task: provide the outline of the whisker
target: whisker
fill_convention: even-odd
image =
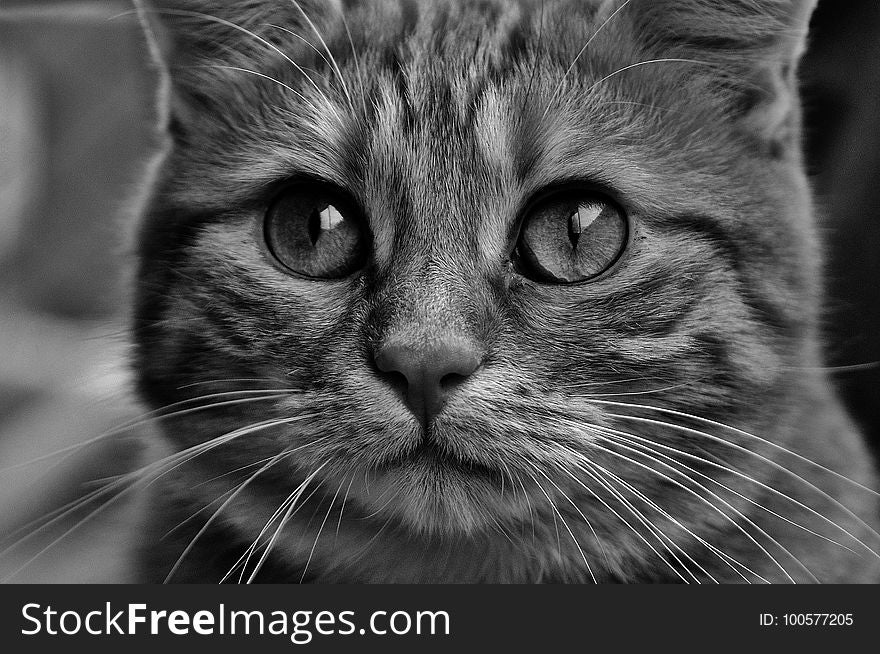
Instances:
[[[353,114],[354,112],[354,104],[347,85],[336,60],[320,32],[306,12],[303,9],[298,0],[290,0],[299,11],[319,40],[331,62],[333,68],[342,87]]]
[[[658,558],[666,564],[684,583],[689,583],[674,566],[662,555],[657,550],[649,541],[622,516],[592,489],[576,476],[567,469],[562,468],[563,472],[577,483],[625,525],[650,549],[656,554]],[[602,480],[598,478],[589,471],[582,468],[579,468],[601,486],[615,495],[615,492]]]
[[[576,536],[550,496],[533,475],[526,473],[531,479],[542,493],[547,499],[554,514],[558,516],[569,534],[582,557],[589,574],[594,584],[598,583],[596,578],[584,552],[583,551]],[[561,549],[561,544],[558,543],[560,560],[563,560]],[[557,543],[559,537],[557,529]]]
[[[603,77],[586,89],[587,95],[597,87],[612,78],[618,75],[633,69],[644,66],[662,63],[686,63],[707,66],[712,66],[708,62],[690,59],[680,58],[661,58],[642,61],[631,64],[618,69],[611,73]]]
[[[208,511],[214,506],[221,503],[230,495],[235,492],[237,486],[232,486],[234,487],[224,492],[204,506],[196,510],[192,514],[169,529],[160,537],[159,541],[164,541],[173,534],[181,529],[194,520],[200,515]]]
[[[382,534],[392,522],[394,516],[389,516],[379,529],[377,531],[375,535],[370,538],[361,548],[350,557],[350,560],[355,561],[363,559],[367,554],[375,542],[380,538]]]
[[[269,23],[267,26],[281,31],[297,39],[305,44],[313,50],[327,65],[331,67],[338,76],[339,74],[334,63],[328,60],[327,56],[322,52],[310,41],[301,35],[285,27]],[[344,82],[340,76],[340,81],[342,82],[345,94],[348,100],[352,113],[354,113],[354,107],[350,96]],[[308,68],[309,71],[317,73],[317,71]]]
[[[265,524],[256,537],[227,571],[217,584],[223,584],[227,579],[233,575],[236,570],[241,569],[237,583],[240,584],[243,582],[244,573],[252,555],[256,550],[262,537],[272,524],[284,510],[288,501],[296,491],[287,496],[275,510]]]
[[[601,34],[606,27],[617,15],[621,13],[626,6],[630,4],[631,0],[625,0],[597,29],[590,37],[575,57],[560,79],[542,115],[542,119],[545,118],[563,85],[564,81],[574,68],[580,58],[589,47],[594,40]]]
[[[666,517],[668,513],[631,485],[599,464],[585,457],[579,456],[581,463],[577,465],[578,469],[585,472],[583,465],[588,465],[600,479],[605,481],[603,487],[610,493],[647,529],[682,568],[697,584],[702,583],[688,567],[670,547],[674,548],[712,581],[718,583],[714,576],[710,573],[692,557],[674,540],[652,521],[620,492],[611,485],[612,480],[651,508]],[[712,551],[718,551],[713,546],[684,526],[680,522],[669,516],[671,521]]]
[[[339,533],[341,527],[342,519],[345,507],[351,488],[353,484],[355,473],[352,473],[346,492],[343,498],[337,523],[335,539],[338,539]]]
[[[833,373],[840,372],[852,372],[871,371],[880,369],[880,361],[873,361],[857,364],[831,366],[779,366],[779,370],[818,372],[829,372]]]
[[[238,580],[239,585],[244,582],[244,576],[251,558],[258,547],[260,540],[274,523],[281,518],[279,526],[265,544],[263,552],[254,571],[246,583],[251,583],[268,556],[280,531],[280,527],[284,525],[284,518],[292,514],[295,508],[298,510],[297,503],[307,488],[310,478],[307,477],[285,498],[266,523],[252,543],[222,579],[221,583],[234,571],[243,560]],[[306,498],[306,502],[318,489],[317,488]]]
[[[542,476],[560,493],[565,500],[569,502],[588,527],[596,541],[599,548],[602,553],[608,567],[610,568],[610,564],[607,552],[603,543],[596,532],[591,522],[583,513],[578,505],[554,482],[541,470],[536,466],[530,466]]]
[[[772,510],[751,498],[742,494],[711,477],[702,473],[674,458],[658,452],[656,447],[676,453],[737,476],[793,503],[821,519],[857,542],[861,541],[844,528],[812,508],[782,492],[731,467],[722,465],[699,456],[628,433],[611,430],[619,437],[623,438],[638,446],[637,441],[643,443],[640,447],[644,447],[663,458],[669,460],[689,471],[713,483],[757,507],[787,523],[855,554],[855,551],[843,544],[808,528]]]
[[[704,437],[755,457],[792,478],[798,480],[818,493],[843,511],[850,517],[879,539],[880,535],[865,521],[829,494],[791,470],[758,453],[716,436],[697,430],[673,423],[623,414],[614,414],[618,418],[673,428],[686,433],[690,433]],[[761,442],[773,445],[779,449],[831,473],[837,477],[871,493],[875,492],[841,475],[771,442],[738,429],[724,425],[720,423],[714,423],[721,427],[726,427],[746,436],[751,436]],[[862,544],[871,554],[880,558],[879,554],[853,536],[853,539]],[[647,406],[633,405],[623,405],[641,408],[657,408]],[[600,403],[622,404],[618,403],[595,400]],[[668,412],[672,410],[658,409],[662,412]],[[715,421],[703,419],[711,423]],[[687,414],[680,414],[687,418]]]
[[[375,499],[376,502],[380,501],[388,495],[388,498],[385,503],[379,506],[369,514],[361,516],[358,519],[362,521],[366,521],[371,519],[382,513],[399,495],[399,489],[396,489],[388,485]]]
[[[232,391],[221,393],[215,393],[182,401],[151,411],[91,438],[44,455],[0,469],[0,474],[23,467],[29,466],[66,453],[74,452],[100,441],[152,423],[156,421],[179,417],[200,411],[245,403],[264,401],[283,397],[289,393],[280,391],[269,395],[259,389],[249,391]],[[237,399],[205,405],[168,413],[161,413],[177,406],[181,406],[206,399],[210,399],[241,394],[261,394],[261,397]]]
[[[282,518],[277,528],[266,546],[262,555],[247,581],[248,584],[252,584],[264,564],[272,550],[277,539],[281,532],[295,513],[298,501],[304,493],[308,486],[327,464],[327,461],[313,471],[302,483],[299,491],[290,503],[289,507]]]
[[[516,479],[519,485],[522,490],[524,499],[525,499],[530,520],[533,544],[535,543],[536,537],[535,515],[528,493],[520,476],[517,474]]]
[[[331,500],[326,514],[318,530],[300,579],[300,584],[302,584],[306,577],[308,569],[319,541],[320,537],[332,511],[333,507],[338,496],[341,491],[344,481],[344,479],[339,485]]]
[[[312,479],[306,478],[301,485],[302,489],[290,503],[278,527],[275,532],[276,535],[281,533],[288,522],[320,491],[321,487],[320,483],[313,488],[305,498],[302,498],[308,488],[308,484]],[[302,530],[307,531],[320,509],[318,505]],[[297,551],[302,543],[304,536],[302,532],[292,550]],[[264,550],[263,559],[267,558],[271,549],[275,545],[268,543]],[[238,582],[242,583],[242,577],[244,573],[244,568]],[[270,520],[270,525],[277,517],[277,515]],[[257,575],[259,568],[254,571],[253,576]],[[255,547],[259,538],[254,543]],[[245,563],[245,569],[248,563]],[[277,513],[281,513],[280,509]]]
[[[351,50],[358,80],[361,92],[361,102],[364,114],[364,120],[368,120],[368,112],[366,104],[366,88],[363,77],[358,54],[354,44],[351,32],[345,16],[344,10],[341,14],[341,18]]]
[[[249,485],[262,474],[283,459],[308,446],[317,443],[317,441],[312,443],[294,448],[287,448],[280,453],[270,458],[268,462],[242,483],[232,490],[235,490],[212,515],[195,535],[183,551],[166,577],[164,583],[168,583],[187,555],[192,549],[201,537],[209,528],[226,507],[233,502],[238,495]]]
[[[655,104],[632,101],[611,100],[604,103],[606,105],[621,105],[642,107],[642,108],[659,110],[668,113],[679,115],[688,115],[684,112],[659,105]]]
[[[600,386],[601,387],[620,384],[627,384],[638,383],[650,380],[663,381],[667,382],[670,380],[667,379],[649,376],[643,377],[636,377],[587,382],[580,382],[569,385],[572,388],[584,388]]]
[[[746,582],[751,584],[752,582],[740,572],[740,568],[766,584],[770,584],[768,580],[741,562],[715,546],[682,523],[676,518],[633,486],[610,471],[592,461],[593,466],[602,470],[606,475],[610,476],[640,499],[676,525],[715,555],[741,578]],[[703,569],[701,565],[696,565],[715,581],[714,577]],[[682,552],[688,559],[693,560],[686,552]]]
[[[324,99],[327,103],[329,109],[336,117],[340,125],[344,125],[343,119],[335,109],[329,98],[311,77],[304,71],[302,67],[276,46],[254,32],[232,22],[212,15],[194,11],[173,9],[155,9],[150,11],[158,13],[198,18],[223,25],[239,31],[247,35],[281,56],[306,78],[306,79]]]
[[[15,532],[19,533],[43,520],[48,520],[39,527],[23,538],[15,542],[0,552],[0,556],[40,533],[45,529],[78,510],[85,507],[93,500],[103,495],[107,494],[129,482],[137,482],[142,475],[152,469],[167,463],[186,453],[192,452],[205,444],[199,444],[180,453],[175,454],[131,472],[120,476],[106,486],[90,492],[81,498],[76,499],[42,517],[32,521]],[[223,438],[219,436],[216,440]]]
[[[595,462],[591,462],[591,467],[596,468],[596,473],[607,477],[632,494],[639,500],[674,524],[717,557],[747,583],[752,582],[734,566],[739,566],[759,579],[766,582],[766,580],[743,564],[719,549],[690,529],[632,485],[621,478]],[[678,544],[657,527],[652,525],[659,540],[668,542],[713,582],[717,584],[721,583]],[[631,504],[622,494],[618,494],[619,500],[627,506],[634,510]]]
[[[703,423],[729,430],[740,435],[751,438],[821,470],[880,499],[880,492],[865,486],[849,478],[844,475],[780,445],[771,441],[745,431],[736,427],[706,418],[671,409],[656,406],[607,401],[595,400],[596,403],[612,405],[630,408],[653,410],[658,412],[694,420]],[[661,423],[705,436],[709,436],[708,434],[686,427],[672,423]],[[743,450],[743,451],[759,456],[758,454],[717,437],[711,437],[715,440]],[[636,416],[619,416],[629,419]],[[650,419],[638,418],[643,421]]]
[[[220,378],[188,383],[183,385],[177,386],[177,390],[183,390],[199,386],[219,384],[250,382],[272,383],[276,381],[270,378],[243,378]],[[294,392],[300,389],[286,388],[277,389],[273,388],[271,389],[264,389],[269,391],[278,390],[280,391],[287,390]]]
[[[91,512],[43,548],[5,578],[4,583],[13,578],[42,555],[76,530],[135,489],[147,487],[174,469],[212,449],[219,447],[237,438],[271,427],[296,421],[307,416],[293,418],[275,419],[240,428],[191,447],[145,466],[138,470],[126,474],[106,488],[95,491],[87,495],[85,501],[75,501],[71,507],[53,518],[23,538],[18,540],[0,553],[2,555],[23,543],[78,509],[83,508],[102,495],[111,493],[119,488],[123,487],[115,496]]]
[[[532,542],[534,543],[536,539],[533,510],[527,493],[524,485],[519,475],[503,462],[505,469],[509,472],[511,484],[514,490],[515,497],[518,497],[517,486],[522,490],[522,495],[527,507],[531,524],[532,536]],[[520,531],[520,537],[525,539],[525,524],[521,522]]]
[[[593,468],[598,468],[610,475],[611,473],[597,463],[591,461],[585,456],[567,447],[559,445],[563,451],[567,452],[569,457],[573,456],[581,462],[581,464],[575,464],[578,469],[587,474],[619,501],[647,529],[694,580],[695,582],[700,583],[696,577],[669,547],[666,543],[667,541],[711,578],[713,578],[677,544],[646,518],[646,516],[607,483],[583,468],[582,464],[586,464]],[[639,532],[630,525],[618,514],[614,512],[616,516],[620,519],[655,552],[661,560],[666,560],[642,536]],[[573,476],[563,465],[559,468],[583,487],[587,488],[583,481]],[[608,505],[603,502],[607,509],[614,511]],[[630,487],[632,491],[637,492],[634,488]],[[673,571],[678,572],[669,564]]]
[[[775,564],[792,583],[796,583],[787,571],[772,554],[735,520],[703,496],[674,479],[655,469],[611,449],[597,446],[601,450],[651,472],[680,488],[696,498],[728,521],[744,535],[755,545]],[[731,510],[736,515],[775,545],[782,551],[789,555],[810,577],[818,582],[811,572],[804,566],[802,562],[760,527],[725,500],[701,484],[680,471],[652,456],[616,441],[616,445],[641,456],[670,470],[674,473],[684,478]]]
[[[5,536],[4,541],[10,539],[23,532],[30,532],[16,540],[0,551],[1,558],[16,548],[71,514],[83,508],[101,496],[110,493],[112,488],[121,485],[121,479],[116,479],[105,486],[91,491],[84,496],[71,501],[23,525]],[[32,531],[30,530],[41,523],[41,525]]]
[[[248,464],[240,466],[234,469],[210,478],[192,486],[192,489],[197,489],[234,474],[262,464],[273,458],[272,455]]]
[[[216,69],[221,70],[228,70],[240,72],[256,76],[270,81],[292,93],[304,102],[308,103],[309,101],[301,92],[285,83],[273,77],[263,73],[246,68],[232,65],[212,64],[206,64],[204,65],[195,65],[185,66],[189,68]]]
[[[672,391],[690,387],[698,383],[703,380],[699,379],[691,382],[686,382],[669,386],[650,389],[642,391],[636,391],[613,393],[588,393],[579,396],[583,398],[591,398],[614,397],[646,395]]]
[[[307,418],[313,417],[316,414],[311,414],[291,418],[269,419],[249,426],[232,433],[196,447],[194,452],[188,455],[181,460],[175,463],[169,468],[163,471],[162,475],[167,474],[203,454],[211,450],[226,444],[230,441],[266,428],[292,423]],[[148,486],[152,484],[159,479],[156,478],[148,482]]]
[[[663,546],[688,575],[697,583],[702,583],[699,579],[678,556],[670,547],[670,545],[676,549],[696,567],[713,581],[717,583],[716,579],[688,554],[681,546],[668,536],[655,524],[651,522],[643,512],[637,509],[635,505],[614,489],[608,479],[617,482],[620,486],[634,494],[640,500],[642,495],[633,487],[597,464],[590,462],[590,467],[594,468],[595,472],[607,482],[604,486],[630,513],[634,515]],[[650,506],[654,503],[644,502]],[[581,466],[577,467],[582,470]],[[656,508],[656,504],[652,508]]]

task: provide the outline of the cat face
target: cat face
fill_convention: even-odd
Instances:
[[[223,3],[177,0],[146,16],[158,32],[168,66],[171,146],[142,229],[136,336],[140,391],[154,407],[243,388],[255,391],[254,401],[227,404],[170,421],[166,435],[181,448],[232,432],[234,437],[192,463],[208,476],[284,456],[253,484],[252,509],[262,516],[306,479],[315,499],[347,498],[346,516],[419,539],[477,538],[526,529],[556,543],[561,529],[579,546],[559,555],[572,567],[614,542],[619,559],[651,556],[622,519],[619,496],[632,492],[664,509],[654,517],[671,535],[723,525],[721,512],[707,511],[662,459],[674,447],[693,469],[739,489],[737,478],[711,464],[734,465],[744,454],[707,438],[705,419],[738,425],[781,440],[799,383],[787,369],[812,357],[816,266],[809,201],[798,152],[798,114],[792,76],[811,2],[707,3],[688,0],[609,2],[467,2]]]

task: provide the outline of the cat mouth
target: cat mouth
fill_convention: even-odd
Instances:
[[[386,473],[405,470],[417,471],[428,476],[439,475],[447,476],[451,473],[464,478],[478,479],[484,482],[490,482],[502,486],[502,473],[498,470],[483,463],[454,454],[440,444],[430,439],[424,439],[417,446],[381,466],[378,470]]]
[[[381,516],[411,535],[442,534],[447,536],[476,533],[488,528],[498,519],[519,518],[521,512],[509,493],[505,497],[504,490],[512,481],[506,481],[502,472],[484,463],[457,456],[439,444],[426,440],[377,467],[362,483],[358,477],[351,495],[367,517]]]

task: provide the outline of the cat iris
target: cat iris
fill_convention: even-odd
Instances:
[[[339,192],[328,186],[303,184],[288,188],[276,200],[267,213],[264,229],[266,242],[276,259],[286,268],[305,277],[329,279],[344,277],[361,268],[365,262],[367,252],[366,239],[359,216],[352,204]]]
[[[537,203],[528,213],[522,227],[515,255],[517,266],[522,274],[539,282],[565,284],[591,280],[609,270],[619,258],[626,246],[628,231],[627,217],[609,200],[599,195],[588,194],[581,191],[565,191],[550,195]]]

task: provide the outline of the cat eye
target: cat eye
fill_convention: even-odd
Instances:
[[[625,248],[629,226],[624,213],[611,201],[601,196],[580,191],[564,191],[543,199],[528,213],[522,226],[515,254],[515,260],[522,274],[535,280],[548,283],[566,284],[590,280],[607,271],[618,259]]]
[[[273,204],[267,214],[264,226],[265,239],[271,252],[280,263],[295,273],[312,278],[330,279],[345,277],[363,266],[367,255],[366,239],[359,215],[342,193],[322,185],[300,185],[286,190]]]

